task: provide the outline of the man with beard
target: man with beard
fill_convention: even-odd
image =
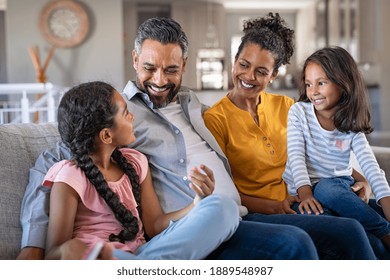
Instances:
[[[207,107],[201,104],[193,92],[181,86],[182,76],[186,67],[188,44],[187,37],[177,22],[167,18],[154,18],[145,21],[138,29],[133,56],[133,65],[137,73],[136,82],[129,82],[123,91],[129,110],[135,115],[134,128],[136,141],[130,146],[147,155],[155,189],[164,212],[174,211],[193,202],[195,194],[189,186],[188,172],[194,166],[204,164],[213,170],[215,178],[215,193],[220,193],[232,197],[240,207],[240,215],[243,217],[235,234],[210,255],[209,259],[318,259],[317,251],[327,258],[351,259],[356,258],[372,258],[372,249],[367,247],[367,256],[357,256],[350,245],[366,247],[366,237],[359,227],[354,223],[339,222],[335,217],[318,217],[313,228],[317,228],[309,234],[295,226],[263,223],[244,220],[248,210],[241,205],[240,199],[231,177],[229,164],[211,133],[207,129],[203,121],[202,114]],[[54,162],[71,156],[60,142],[55,150],[44,152],[38,159],[30,175],[30,181],[23,201],[21,219],[23,228],[22,251],[18,258],[42,258],[46,231],[48,191],[41,186],[42,179],[47,170]],[[332,227],[338,229],[337,233],[328,228],[322,219],[332,219]],[[354,232],[353,236],[339,233],[341,228],[345,228],[347,232]],[[205,237],[207,239],[207,229],[204,229]],[[196,251],[196,243],[192,248]]]

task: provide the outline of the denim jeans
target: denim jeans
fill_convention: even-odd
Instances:
[[[231,238],[223,243],[205,259],[218,260],[316,260],[318,257],[315,246],[310,238],[304,231],[292,226],[246,221],[239,221],[238,228]],[[143,251],[143,255],[137,255],[118,250],[114,250],[114,257],[121,259],[151,259],[154,257],[146,255],[147,251]],[[181,259],[185,258],[182,247],[177,247],[177,241],[169,239],[174,242],[166,244],[164,249],[170,251],[174,251],[174,258]],[[205,244],[208,240],[204,233],[208,233],[209,229],[202,229],[203,233],[198,233],[202,240],[201,244],[194,245],[193,241],[188,237],[184,240],[185,244],[192,244],[192,251],[196,252],[199,245]],[[154,245],[148,247],[153,249]]]
[[[366,231],[371,233],[380,239],[385,235],[390,233],[390,223],[362,200],[352,191],[351,187],[354,183],[354,179],[351,177],[346,176],[342,177],[330,178],[322,179],[312,187],[314,196],[322,205],[324,207],[331,211],[337,216],[346,217],[355,219],[361,223]]]
[[[238,227],[239,221],[239,211],[236,202],[226,196],[215,194],[203,199],[184,217],[176,221],[171,221],[169,226],[163,231],[138,248],[138,250],[133,254],[118,250],[114,250],[113,257],[120,259],[147,259],[151,260],[155,259],[164,260],[183,260],[203,259],[221,244],[232,236]]]
[[[384,245],[380,239],[372,234],[367,232],[367,235],[370,241],[372,247],[377,257],[382,260],[390,260],[390,252]],[[384,212],[383,211],[381,207],[377,204],[375,199],[370,199],[368,205],[384,218],[385,218]]]
[[[314,243],[320,259],[346,260],[371,259],[377,259],[374,253],[367,236],[363,228],[360,223],[353,219],[321,215],[321,216],[308,215],[280,214],[269,215],[255,213],[246,215],[245,220],[249,221],[283,225],[286,226],[288,225],[292,228],[299,229],[307,233]]]
[[[207,259],[232,260],[315,260],[319,258],[312,240],[306,232],[296,227],[288,225],[266,223],[244,219],[240,222],[237,230],[233,236],[207,257]]]

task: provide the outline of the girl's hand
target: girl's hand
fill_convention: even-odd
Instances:
[[[314,198],[312,190],[310,186],[306,185],[299,188],[298,187],[298,192],[299,198],[301,202],[298,207],[301,214],[307,213],[308,214],[312,214],[313,211],[316,215],[322,214],[323,213],[323,209],[321,204]]]
[[[79,239],[76,238],[68,240],[59,247],[61,258],[63,260],[79,260],[84,259],[84,257],[88,251],[88,246],[82,241]]]
[[[309,197],[301,201],[301,202],[299,205],[299,210],[301,214],[304,214],[305,212],[308,214],[312,214],[312,212],[317,215],[321,214],[324,212],[321,204],[312,196],[313,197]]]
[[[106,260],[110,260],[117,259],[113,257],[113,255],[114,245],[111,243],[105,243],[105,244],[102,250],[100,256],[99,254],[99,259]]]
[[[213,192],[215,188],[215,179],[212,170],[210,169],[206,166],[202,164],[198,167],[193,167],[189,175],[189,177],[191,180],[190,187],[195,191],[196,195],[194,202],[195,204],[202,199],[207,196],[213,193]]]

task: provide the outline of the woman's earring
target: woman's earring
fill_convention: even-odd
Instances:
[[[268,83],[272,84],[273,82],[273,80],[269,80],[271,81]]]

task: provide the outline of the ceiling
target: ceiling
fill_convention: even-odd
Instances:
[[[284,9],[300,9],[318,0],[212,0],[208,1],[208,0],[206,2],[222,3],[226,9]]]
[[[220,3],[224,5],[227,10],[252,9],[280,9],[297,10],[302,8],[311,3],[318,1],[319,0],[179,0],[181,1],[201,2]],[[150,0],[149,3],[169,3],[177,0]],[[6,10],[6,0],[0,0],[0,10]],[[149,1],[144,0],[123,0],[125,1],[140,2],[145,3]]]
[[[253,9],[263,9],[298,10],[314,2],[320,1],[318,0],[124,0],[124,1],[144,3],[166,3],[187,1],[190,2],[220,3],[228,10],[235,10],[246,9],[244,10]]]

